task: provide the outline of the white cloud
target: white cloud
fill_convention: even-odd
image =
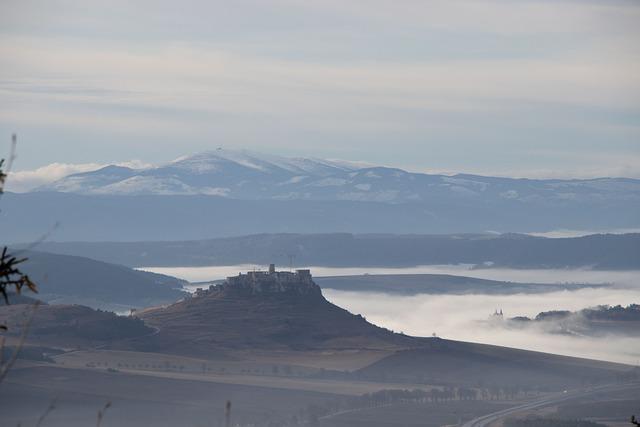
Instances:
[[[640,228],[625,228],[623,229],[616,229],[594,230],[579,230],[561,229],[553,230],[545,232],[538,232],[526,233],[533,236],[545,237],[550,238],[557,238],[578,237],[590,235],[595,234],[619,234],[636,233],[640,233]]]
[[[97,163],[74,164],[66,163],[53,163],[48,165],[40,167],[34,170],[28,170],[12,172],[7,177],[5,190],[14,192],[26,192],[34,189],[38,187],[58,180],[72,174],[93,171],[108,165]],[[138,169],[150,167],[151,165],[134,159],[133,161],[116,163],[116,165]]]
[[[230,147],[265,148],[325,157],[349,157],[402,163],[420,158],[420,166],[460,171],[478,166],[497,171],[497,161],[518,171],[552,175],[567,170],[528,154],[537,144],[576,151],[630,153],[640,131],[637,119],[640,55],[637,44],[640,7],[631,2],[462,0],[393,2],[387,0],[304,3],[287,0],[224,2],[190,1],[180,8],[171,2],[109,2],[109,7],[90,1],[85,6],[56,1],[16,2],[1,15],[0,55],[7,59],[0,70],[0,130],[43,129],[42,133],[72,135],[82,143],[64,140],[69,152],[81,144],[96,144],[115,159],[131,148],[154,153],[154,162],[178,155],[177,141],[183,152],[203,150],[214,139]],[[602,167],[616,175],[638,176],[637,166],[610,162]],[[107,144],[91,140],[105,133],[118,136],[124,142]],[[92,161],[82,150],[74,162]],[[584,165],[570,159],[576,170]]]
[[[71,174],[90,171],[98,169],[103,165],[97,163],[75,164],[53,163],[33,170],[13,172],[9,174],[6,184],[6,191],[23,192],[31,190],[40,186],[57,180]]]

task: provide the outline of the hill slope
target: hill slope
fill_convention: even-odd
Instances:
[[[99,308],[118,310],[172,302],[184,296],[184,292],[178,289],[186,282],[167,276],[134,270],[124,266],[107,263],[77,256],[60,255],[29,251],[20,254],[28,259],[20,268],[33,279],[38,286],[39,292],[37,298],[50,303],[77,303]]]
[[[153,329],[146,326],[141,320],[134,317],[118,316],[112,312],[97,310],[82,305],[57,305],[41,304],[33,313],[27,338],[29,342],[55,347],[72,348],[100,345],[111,345],[119,341],[142,336],[152,333]],[[0,306],[0,322],[8,325],[8,337],[19,337],[25,325],[25,320],[30,316],[32,308],[25,305]]]
[[[615,382],[618,376],[633,371],[631,366],[563,356],[489,345],[446,340],[438,338],[424,339],[423,347],[400,351],[358,371],[359,376],[369,379],[395,381],[420,380],[435,383],[461,383],[473,386],[484,385],[506,385],[524,388],[540,387],[550,389],[572,387],[595,383],[608,383]]]
[[[137,313],[147,324],[159,328],[160,332],[148,341],[142,343],[143,347],[159,351],[199,354],[212,349],[295,349],[299,350],[325,348],[405,348],[416,343],[416,339],[396,334],[368,323],[366,320],[332,304],[323,297],[319,287],[309,278],[300,277],[297,273],[280,272],[255,278],[251,272],[212,288],[200,296],[185,300],[164,308],[151,309]]]

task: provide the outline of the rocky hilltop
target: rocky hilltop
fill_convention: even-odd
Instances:
[[[275,265],[271,264],[268,272],[260,271],[251,271],[245,274],[241,273],[237,276],[228,277],[226,281],[220,285],[211,285],[208,291],[198,290],[195,296],[202,296],[212,292],[218,292],[248,294],[254,295],[263,294],[263,295],[275,293],[280,294],[293,294],[303,296],[321,297],[321,289],[313,282],[310,270],[296,270],[295,272],[279,271],[275,271]]]
[[[257,271],[230,277],[222,284],[199,290],[192,297],[166,307],[146,310],[138,314],[149,325],[157,328],[159,332],[142,343],[148,350],[195,354],[201,354],[222,349],[250,348],[255,349],[319,349],[374,348],[395,349],[411,347],[417,344],[418,339],[394,333],[367,322],[362,316],[353,314],[327,301],[308,270],[299,270],[295,272],[277,272],[272,265],[268,272]]]

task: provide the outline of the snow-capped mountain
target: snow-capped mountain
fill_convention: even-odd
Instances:
[[[356,170],[357,166],[344,162],[334,162],[320,159],[290,158],[260,154],[247,151],[225,150],[218,150],[182,157],[162,166],[139,170],[114,166],[108,166],[95,171],[73,174],[44,187],[40,187],[37,191],[53,191],[86,194],[109,194],[130,195],[153,194],[197,194],[226,196],[240,198],[260,198],[273,196],[272,186],[288,187],[310,179],[329,177]]]
[[[221,196],[233,199],[262,200],[340,200],[397,203],[414,202],[437,204],[449,201],[479,203],[507,203],[520,202],[537,204],[554,203],[588,203],[605,204],[610,201],[623,202],[640,202],[640,180],[620,178],[604,178],[584,180],[532,180],[463,175],[448,176],[412,173],[399,169],[375,166],[365,166],[347,162],[305,158],[289,158],[252,152],[219,149],[180,158],[162,166],[139,170],[116,166],[108,166],[95,171],[71,175],[37,190],[99,195],[204,195]]]

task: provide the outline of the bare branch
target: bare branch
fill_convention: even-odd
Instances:
[[[110,401],[108,401],[102,409],[98,411],[96,427],[100,427],[103,418],[107,410],[112,406],[112,402]]]
[[[39,427],[46,418],[52,411],[56,409],[56,407],[57,399],[54,399],[49,405],[45,411],[39,418],[35,426],[35,427]]]

